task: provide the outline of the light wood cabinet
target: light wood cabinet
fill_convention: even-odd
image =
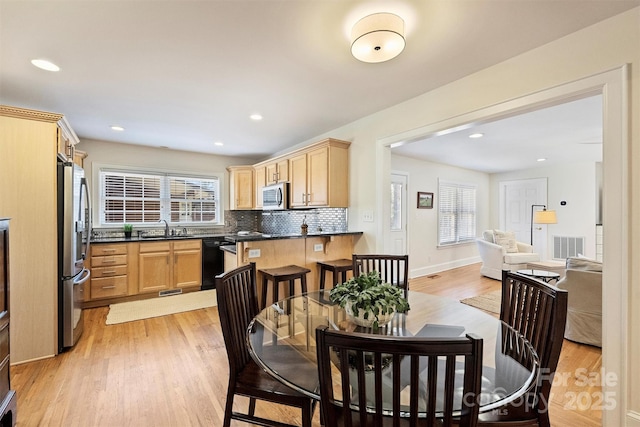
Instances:
[[[182,288],[192,286],[202,286],[202,261],[201,240],[185,240],[183,241],[177,241],[173,242],[173,279],[172,286],[175,288]]]
[[[171,243],[166,240],[161,242],[141,243],[138,259],[138,267],[139,271],[138,278],[138,293],[158,292],[170,288],[171,268]]]
[[[285,182],[289,180],[289,162],[287,158],[269,163],[265,165],[266,175],[266,185],[271,185],[276,184],[281,182]]]
[[[327,139],[311,146],[305,150],[289,158],[289,178],[291,185],[290,204],[292,208],[321,207],[348,207],[348,151],[349,143],[332,139]]]
[[[255,185],[254,184],[255,191],[255,208],[262,208],[263,206],[262,188],[266,185],[266,166],[259,166],[254,169]]]
[[[85,292],[88,300],[94,300],[124,296],[128,294],[128,251],[127,244],[123,243],[120,244],[93,245],[91,248],[90,267],[91,271],[91,278],[89,288],[89,292]]]
[[[234,210],[253,209],[254,205],[254,170],[253,166],[231,166],[227,168],[230,175],[230,209]]]
[[[138,269],[138,293],[158,292],[178,288],[201,286],[202,282],[201,240],[184,240],[172,242],[168,241],[144,243],[140,243]]]
[[[0,214],[12,218],[12,234],[19,237],[12,240],[11,255],[12,281],[21,285],[12,287],[10,296],[12,325],[19,325],[22,331],[38,331],[34,333],[10,334],[11,360],[13,364],[45,358],[58,352],[58,323],[52,320],[57,318],[57,284],[58,279],[57,250],[57,202],[56,183],[57,179],[56,158],[59,130],[64,118],[59,114],[0,105],[0,180],[4,185],[0,186]]]

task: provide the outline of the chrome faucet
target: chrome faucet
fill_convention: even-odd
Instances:
[[[160,222],[164,222],[165,224],[165,229],[164,236],[167,237],[169,236],[169,226],[167,221],[163,219],[162,219],[158,221]]]

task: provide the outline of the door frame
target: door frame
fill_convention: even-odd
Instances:
[[[608,331],[603,337],[602,368],[616,375],[616,381],[604,381],[602,388],[605,396],[616,396],[616,406],[614,410],[603,411],[603,425],[623,425],[632,420],[637,420],[638,415],[628,411],[629,369],[630,333],[629,329],[630,265],[629,231],[630,227],[630,205],[628,196],[630,187],[629,166],[627,158],[629,151],[629,90],[630,68],[627,63],[619,67],[580,79],[526,95],[478,110],[393,135],[377,139],[375,160],[376,166],[377,211],[381,213],[378,230],[380,236],[384,236],[383,222],[389,220],[389,195],[384,190],[389,184],[392,146],[413,141],[471,124],[487,122],[597,94],[602,94],[603,110],[603,222],[607,226],[603,238],[603,283],[607,284],[607,292],[603,292],[603,329]],[[381,242],[377,238],[376,247],[381,250]]]

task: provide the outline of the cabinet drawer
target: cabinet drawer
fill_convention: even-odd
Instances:
[[[127,276],[117,276],[119,277],[103,278],[91,279],[91,288],[90,295],[91,299],[109,298],[112,297],[123,296],[127,294],[128,287]]]
[[[139,252],[142,253],[165,252],[169,252],[171,249],[171,243],[166,241],[161,242],[141,243],[139,248]]]
[[[127,248],[126,244],[100,245],[95,245],[95,244],[91,246],[91,256],[118,255],[127,254]]]
[[[9,367],[10,365],[9,360],[8,356],[0,362],[0,395],[3,400],[11,390],[9,386],[10,382],[9,375]]]
[[[93,278],[100,278],[118,276],[127,275],[127,265],[115,265],[111,267],[97,267],[91,269],[91,273]]]
[[[9,326],[7,323],[4,328],[0,332],[0,362],[4,360],[9,354]],[[0,395],[0,399],[4,396]]]
[[[91,258],[91,264],[92,268],[95,267],[103,267],[119,265],[127,265],[127,255],[113,255],[111,256],[95,256]]]
[[[197,239],[195,240],[187,240],[177,241],[173,242],[174,247],[173,245],[174,250],[200,249],[201,247],[201,240]]]

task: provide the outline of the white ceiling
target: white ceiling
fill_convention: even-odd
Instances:
[[[495,173],[580,162],[602,162],[602,125],[603,121],[602,96],[598,95],[553,106],[487,123],[429,138],[419,139],[413,142],[393,149],[394,154],[491,173]],[[473,139],[468,136],[475,133],[484,134],[481,138]]]
[[[418,95],[639,5],[640,0],[429,0],[409,1],[233,0],[113,1],[87,0],[65,1],[0,0],[0,104],[64,113],[81,140],[93,139],[226,155],[261,158]],[[361,17],[379,11],[395,12],[405,19],[407,45],[399,58],[380,64],[363,64],[350,56],[349,28]],[[29,64],[33,58],[47,58],[62,67],[59,73],[44,72]],[[265,119],[253,123],[248,116],[258,111]],[[109,126],[118,124],[127,129],[117,134]],[[530,130],[526,133],[540,143],[541,135]],[[224,147],[214,146],[213,141],[223,141]],[[544,121],[535,130],[548,127]],[[585,133],[586,142],[595,134]],[[495,133],[488,124],[487,135]],[[482,143],[498,141],[487,137]]]

